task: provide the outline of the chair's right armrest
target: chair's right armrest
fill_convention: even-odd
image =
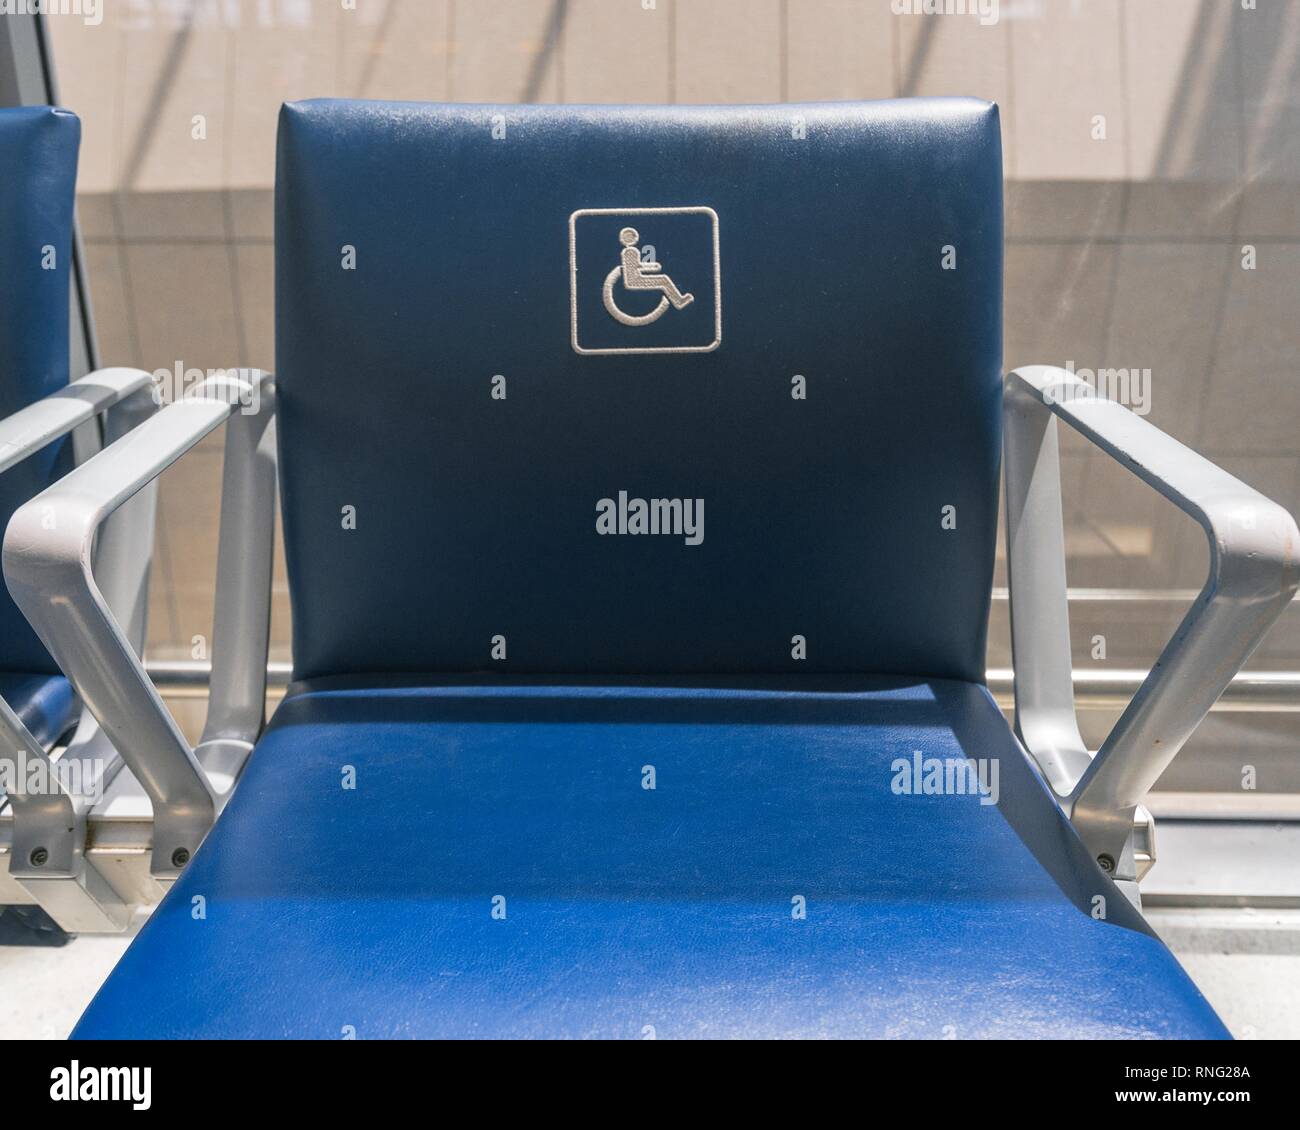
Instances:
[[[1096,395],[1091,386],[1066,370],[1032,365],[1008,374],[1005,385],[1008,572],[1018,732],[1065,805],[1080,835],[1104,868],[1129,870],[1123,860],[1136,809],[1294,595],[1300,582],[1300,529],[1287,511],[1118,403]],[[1064,545],[1055,421],[1059,418],[1202,525],[1208,540],[1209,570],[1204,587],[1093,759],[1089,757],[1074,719]]]
[[[269,632],[269,599],[275,484],[273,383],[269,375],[255,370],[246,378],[229,373],[209,379],[187,397],[168,406],[17,510],[4,538],[3,568],[12,596],[148,794],[154,810],[153,875],[171,879],[189,859],[215,818],[217,797],[195,754],[171,717],[94,579],[92,553],[96,533],[108,516],[217,427],[228,421],[218,571],[217,622],[213,645],[213,703],[210,709],[219,740],[248,749],[260,730]]]

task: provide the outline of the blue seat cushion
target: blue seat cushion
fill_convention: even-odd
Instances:
[[[5,673],[0,673],[0,698],[4,699],[40,745],[48,749],[71,728],[76,720],[76,699],[70,683],[65,677],[40,674]]]
[[[216,827],[96,997],[74,1034],[80,1037],[340,1037],[446,1036],[617,1037],[831,1036],[886,1037],[1224,1037],[1225,1029],[1171,955],[1084,851],[983,687],[955,681],[765,677],[701,686],[683,680],[622,686],[536,681],[498,686],[453,679],[379,690],[360,681],[310,684],[282,704]],[[997,804],[977,794],[899,792],[917,750],[927,759],[997,758]]]

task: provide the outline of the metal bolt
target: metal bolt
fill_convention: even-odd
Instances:
[[[188,849],[184,848],[178,848],[172,853],[171,860],[173,867],[181,868],[186,865],[190,859],[190,853]]]
[[[1098,864],[1103,871],[1108,874],[1113,874],[1115,867],[1115,862],[1113,858],[1105,853],[1097,857]]]
[[[30,864],[35,867],[39,867],[44,865],[48,862],[49,856],[48,850],[44,847],[37,847],[32,850],[29,857]]]

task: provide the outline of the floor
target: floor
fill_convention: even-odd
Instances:
[[[59,946],[26,944],[25,928],[11,923],[7,912],[0,920],[0,1039],[61,1039],[66,1036],[130,942],[130,936],[79,936]]]
[[[1237,1039],[1300,1039],[1300,909],[1219,908],[1189,909],[1160,908],[1147,910],[1147,917]]]
[[[1300,1039],[1300,909],[1160,909],[1149,911],[1148,918],[1219,1013],[1235,1037],[1243,1039]],[[60,946],[15,944],[16,931],[0,927],[0,1039],[25,1038],[56,1039],[64,1038],[130,941],[129,937],[84,936]]]

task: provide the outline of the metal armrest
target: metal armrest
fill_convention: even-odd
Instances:
[[[151,374],[138,369],[116,368],[94,371],[0,421],[0,474],[105,412],[108,439],[127,433],[157,409]],[[44,771],[37,776],[49,785],[46,792],[32,796],[23,791],[25,773],[13,772],[8,797],[11,807],[27,821],[34,820],[39,809],[71,829],[85,820],[85,797],[68,795],[57,775],[49,771],[51,760],[6,702],[0,699],[0,740],[10,752],[25,757],[28,765],[42,764]],[[99,559],[111,558],[109,601],[128,622],[130,632],[138,647],[143,644],[143,599],[138,599],[148,561],[142,569],[125,552],[127,536],[123,527],[139,525],[139,505],[134,515],[122,514],[97,545]],[[96,781],[86,783],[97,788],[107,784],[120,762],[100,756],[86,761],[87,772],[94,766]],[[72,866],[70,841],[66,836],[58,849],[45,848],[52,870]],[[63,760],[78,758],[97,744],[89,740],[74,743]],[[138,500],[145,505],[143,517],[151,530],[153,497]]]
[[[146,414],[154,404],[152,376],[147,372],[128,368],[113,368],[93,372],[72,382],[50,395],[0,420],[0,474],[97,415],[132,397]]]
[[[1300,584],[1300,531],[1284,509],[1115,402],[1097,397],[1090,385],[1058,367],[1035,366],[1012,371],[1005,384],[1007,541],[1017,732],[1062,800],[1080,835],[1103,868],[1130,879],[1122,862],[1137,806],[1262,639]],[[1210,568],[1204,588],[1093,759],[1080,737],[1074,712],[1055,416],[1061,418],[1199,522],[1209,538]]]
[[[104,417],[103,442],[110,445],[156,411],[159,404],[152,374],[133,368],[107,368],[87,374],[47,397],[0,421],[0,473],[103,413]],[[127,633],[139,650],[143,650],[146,612],[148,566],[152,547],[155,491],[143,492],[128,506],[121,508],[105,526],[95,546],[96,561],[106,578],[105,594],[110,605],[126,623]]]
[[[35,739],[7,703],[0,699],[0,740],[8,754],[7,802],[14,821],[9,870],[63,922],[74,928],[120,928],[126,924],[126,911],[104,880],[84,867],[83,851],[86,818],[95,798],[111,783],[122,763],[91,715],[84,715],[67,747],[52,757]],[[157,409],[152,375],[137,369],[115,368],[95,371],[0,421],[0,473],[103,414],[105,443],[130,431]],[[95,545],[95,556],[106,577],[105,598],[125,624],[129,638],[138,651],[143,648],[148,574],[156,491],[145,490],[112,517]],[[29,779],[40,783],[35,791],[28,793]]]
[[[189,859],[213,821],[223,795],[263,725],[269,622],[275,482],[273,382],[268,374],[253,370],[246,379],[232,373],[209,378],[188,397],[168,406],[16,511],[4,539],[3,571],[13,597],[147,793],[154,811],[153,875],[170,880]],[[212,695],[208,721],[197,755],[181,734],[92,576],[91,549],[100,526],[112,513],[227,419],[213,652]],[[202,766],[209,745],[219,774],[211,781]]]

